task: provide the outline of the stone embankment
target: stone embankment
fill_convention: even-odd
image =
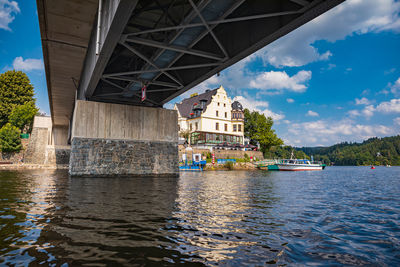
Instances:
[[[204,171],[208,171],[227,170],[225,171],[234,170],[257,170],[256,166],[253,163],[249,162],[239,162],[233,164],[229,167],[225,164],[217,164],[207,163],[204,169]]]

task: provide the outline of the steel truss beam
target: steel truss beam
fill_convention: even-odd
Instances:
[[[203,25],[211,35],[218,46],[224,54],[226,59],[230,58],[226,50],[222,44],[216,36],[203,17],[197,7],[193,2],[194,1],[190,0],[189,1],[192,7],[197,14],[197,15],[200,19],[202,21]]]
[[[306,6],[311,3],[307,2],[309,1],[304,0],[289,0],[291,1],[298,4],[302,6]]]
[[[245,0],[239,0],[234,4],[233,4],[231,8],[230,8],[223,14],[219,17],[219,21],[224,19],[228,16],[242,4]],[[189,49],[193,47],[194,46],[208,34],[208,30],[204,30],[188,47]],[[175,59],[170,62],[167,67],[170,67],[184,55],[184,53],[181,53],[175,57]],[[198,7],[199,10],[204,8],[209,2],[208,0],[207,2],[203,3],[202,1]],[[183,32],[185,28],[183,28],[179,30],[179,34]],[[217,25],[217,24],[211,26],[211,29],[214,29]],[[160,75],[157,75],[153,80],[153,81],[157,79]],[[189,21],[191,20],[186,20]],[[164,101],[163,104],[165,103]]]
[[[160,42],[140,38],[136,37],[130,37],[126,38],[126,41],[149,46],[154,47],[170,50],[183,53],[190,54],[197,56],[202,57],[218,60],[223,60],[223,58],[218,55],[212,53],[191,49],[187,49],[189,48],[179,46],[171,45],[166,45]]]
[[[249,20],[253,20],[274,17],[281,16],[298,14],[303,12],[305,10],[301,9],[300,10],[279,12],[264,14],[248,16],[234,18],[224,19],[209,21],[205,22],[209,25],[214,25],[228,23],[244,21]],[[193,24],[189,24],[173,26],[141,31],[140,32],[125,34],[128,36],[133,36],[145,34],[149,33],[162,32],[166,31],[183,29],[195,27],[202,27],[205,25],[202,23],[191,23]]]
[[[126,36],[122,35],[120,39],[120,44],[129,49],[129,50],[137,55],[147,62],[148,66],[150,66],[159,70],[161,69],[153,62],[167,49],[163,47],[156,55],[153,60],[148,59],[148,58],[141,54],[135,49],[130,46],[126,43]],[[175,77],[171,77],[171,75],[164,71],[159,71],[158,75],[150,81],[145,81],[145,83],[150,84],[155,84],[162,85],[159,83],[165,83],[163,82],[156,81],[162,73],[167,76],[171,79],[179,84],[178,86],[174,85],[175,88],[176,86],[178,90],[184,87]],[[201,10],[212,0],[203,0],[199,5]],[[130,87],[131,87],[133,82],[134,83],[141,80],[136,79],[131,81],[126,87],[123,93],[127,92]],[[191,21],[196,15],[192,13],[185,18],[184,21]],[[170,45],[180,34],[184,29],[177,33],[174,38],[172,38],[169,42]],[[194,50],[190,50],[191,53],[196,52],[199,56],[199,52],[204,56],[207,52],[198,51]],[[215,57],[219,60],[222,59],[221,57],[208,53],[207,57],[211,56]],[[112,77],[116,78],[118,76],[109,76],[106,74],[102,77],[112,78]],[[142,68],[148,72],[156,72],[152,70],[148,70],[148,67]],[[146,73],[144,72],[139,72],[135,74]],[[188,53],[188,50],[184,51]],[[172,87],[171,85],[166,87]]]
[[[101,79],[101,80],[113,86],[122,90],[122,92],[107,94],[99,95],[95,95],[95,97],[101,97],[111,95],[121,95],[125,92],[125,88],[120,86],[119,85],[107,80],[108,79],[102,78]],[[144,101],[148,102],[156,106],[160,106],[160,104],[156,102],[151,100],[151,99],[146,98]],[[134,91],[134,96],[140,97],[141,99],[141,95],[135,92]]]
[[[127,81],[144,84],[144,83],[149,84],[159,85],[162,86],[175,88],[178,86],[175,84],[166,82],[158,81],[151,81],[136,79],[132,77],[118,76],[110,76],[106,78],[118,80]]]
[[[145,70],[130,71],[126,72],[114,73],[104,74],[103,77],[105,78],[109,78],[117,76],[126,75],[131,75],[145,73],[160,72],[164,72],[172,70],[181,70],[185,69],[202,68],[216,66],[217,66],[223,63],[204,63],[206,64],[201,64],[189,65],[173,67],[162,68]]]
[[[196,15],[194,11],[192,9],[192,12],[185,17],[182,21],[184,22],[182,23],[188,23],[193,19],[197,16]],[[167,49],[162,48],[157,52],[156,52],[152,58],[153,63],[154,62],[159,59],[159,58],[166,50]],[[198,7],[200,11],[201,10],[207,6],[211,1],[212,0],[201,0]],[[180,29],[174,36],[174,37],[169,40],[168,43],[170,45],[177,39],[184,30],[185,29]],[[156,80],[160,77],[161,73],[159,73],[151,80],[152,82]],[[149,64],[142,69],[149,69],[150,65]],[[174,63],[170,63],[167,67],[171,67]],[[184,55],[184,53],[180,53],[179,57],[183,55]],[[182,86],[184,85],[180,86],[180,89],[184,87]],[[194,46],[191,46],[187,48],[191,48]]]
[[[182,83],[176,78],[172,75],[168,73],[164,70],[160,69],[156,64],[141,53],[129,45],[125,42],[120,42],[120,44],[127,48],[129,50],[136,55],[141,58],[149,64],[158,71],[162,73],[174,81],[180,86],[182,86]]]

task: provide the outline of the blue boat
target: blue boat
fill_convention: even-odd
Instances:
[[[194,161],[190,164],[189,165],[186,161],[185,164],[179,166],[179,170],[182,171],[203,171],[204,166],[206,165],[206,161],[202,161],[204,160],[200,161],[197,161],[199,162]]]

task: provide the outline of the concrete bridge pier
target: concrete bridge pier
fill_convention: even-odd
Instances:
[[[69,172],[73,176],[90,176],[94,177],[107,176],[179,176],[178,157],[178,142],[177,115],[176,111],[167,109],[96,102],[77,100],[74,110],[71,133],[71,148]]]

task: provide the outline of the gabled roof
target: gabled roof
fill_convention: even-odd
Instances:
[[[200,100],[207,100],[206,104],[206,108],[209,105],[212,99],[212,96],[216,94],[219,88],[217,88],[212,90],[206,91],[206,92],[190,98],[184,99],[183,99],[181,103],[177,103],[176,105],[181,116],[186,118],[190,117],[190,113],[192,112],[192,108],[195,102],[196,103],[200,103]]]

